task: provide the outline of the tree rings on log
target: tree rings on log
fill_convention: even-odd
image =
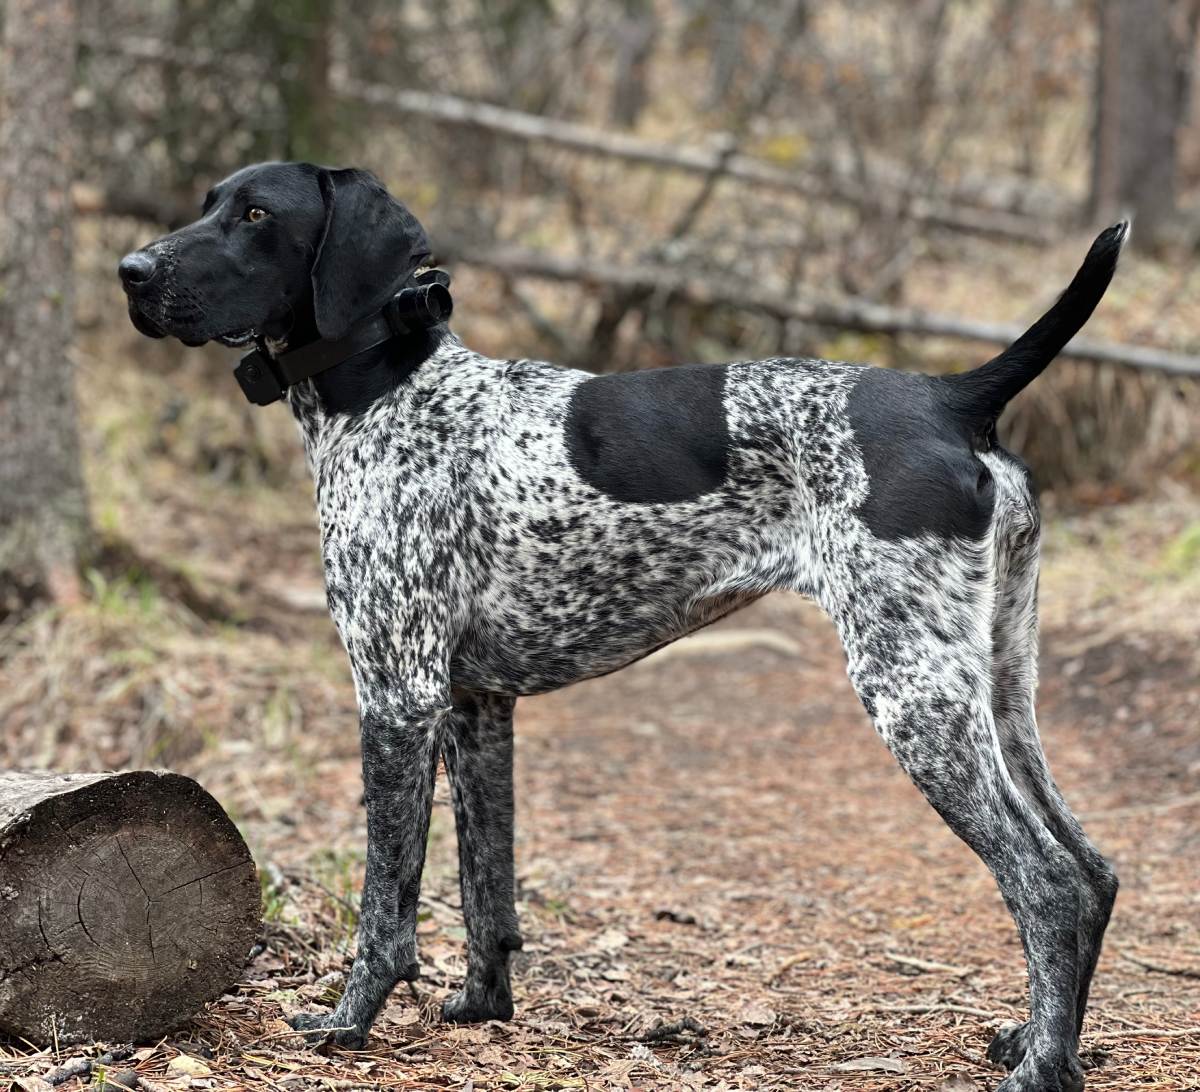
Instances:
[[[41,1044],[88,1041],[133,1042],[156,1038],[193,1015],[238,980],[261,925],[261,896],[255,867],[243,839],[220,805],[193,780],[176,774],[142,771],[111,774],[0,773],[0,1029]]]

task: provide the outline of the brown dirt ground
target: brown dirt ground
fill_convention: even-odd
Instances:
[[[435,1021],[436,1007],[464,970],[451,815],[441,783],[431,839],[421,927],[423,974],[413,998],[398,992],[366,1050],[305,1052],[281,1021],[284,1014],[334,998],[346,960],[364,836],[350,693],[341,669],[298,695],[269,698],[283,709],[263,743],[230,737],[182,748],[174,765],[201,778],[235,814],[269,880],[266,944],[240,985],[189,1027],[108,1070],[137,1069],[146,1088],[714,1088],[880,1090],[992,1088],[1001,1076],[981,1059],[992,1030],[1003,1021],[1023,1018],[1025,978],[1016,934],[985,868],[946,829],[892,762],[845,681],[839,649],[828,622],[800,600],[779,595],[623,673],[521,703],[518,726],[519,876],[526,947],[515,965],[518,1016],[513,1023],[453,1029]],[[1104,639],[1068,626],[1046,634],[1041,711],[1047,749],[1064,790],[1122,875],[1123,888],[1098,974],[1084,1046],[1091,1090],[1200,1088],[1200,700],[1195,649],[1165,635]],[[313,634],[336,666],[338,651],[319,612],[270,602],[249,624],[284,642]],[[1,1074],[45,1075],[65,1057],[11,1042],[0,1046]],[[167,1067],[180,1053],[199,1059],[209,1073],[173,1077]],[[671,1038],[654,1029],[686,1019],[696,1023]],[[10,669],[38,646],[31,636],[9,659]]]

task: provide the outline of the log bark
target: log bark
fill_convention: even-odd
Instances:
[[[40,1044],[90,1041],[135,1042],[159,1037],[220,996],[238,978],[261,924],[261,898],[255,866],[239,832],[214,799],[193,780],[173,773],[142,771],[98,774],[0,773],[0,1029]]]

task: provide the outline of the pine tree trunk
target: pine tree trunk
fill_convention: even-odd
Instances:
[[[87,528],[87,508],[81,473],[71,351],[72,335],[71,115],[76,53],[76,15],[72,0],[6,0],[4,15],[0,157],[0,617],[43,594],[65,602],[79,597],[78,556]]]
[[[645,0],[625,0],[625,9],[615,28],[616,59],[609,118],[623,128],[634,128],[648,101],[651,59],[653,55],[659,32],[657,14],[652,4]]]
[[[1172,0],[1100,0],[1100,51],[1098,61],[1094,148],[1090,205],[1094,220],[1108,223],[1120,214],[1132,213],[1135,217],[1134,241],[1152,248],[1162,243],[1176,212],[1176,173],[1179,127],[1184,114],[1186,81],[1181,78],[1190,45],[1173,19],[1176,12]]]

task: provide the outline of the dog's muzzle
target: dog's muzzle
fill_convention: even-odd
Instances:
[[[118,274],[127,297],[129,316],[134,327],[143,335],[159,339],[166,337],[168,333],[147,315],[138,302],[138,297],[144,294],[159,272],[158,259],[148,250],[139,250],[131,253],[122,258],[118,266]]]

